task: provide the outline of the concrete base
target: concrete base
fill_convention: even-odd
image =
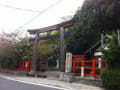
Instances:
[[[59,80],[71,83],[73,79],[73,73],[66,73],[62,72],[60,73],[59,74]]]
[[[36,78],[40,77],[43,78],[47,78],[47,75],[45,73],[44,75],[42,71],[41,73],[36,72],[36,73],[32,71],[28,73],[27,76],[31,76]]]
[[[32,70],[28,73],[31,75],[35,74],[35,71]]]
[[[37,78],[38,76],[37,72],[33,71],[30,72],[26,75],[31,76]]]
[[[98,77],[92,77],[88,76],[87,78],[87,76],[83,78],[84,77],[81,78],[80,76],[76,76],[73,78],[73,82],[84,84],[92,86],[100,87],[104,87],[102,85],[101,79]]]

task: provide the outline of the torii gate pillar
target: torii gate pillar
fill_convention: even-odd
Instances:
[[[35,42],[34,46],[33,51],[32,64],[32,71],[30,73],[35,75],[36,73],[36,68],[38,67],[36,67],[38,56],[38,43],[39,33],[36,33],[35,36]]]
[[[65,52],[64,47],[65,49],[64,40],[64,28],[62,26],[60,29],[60,71],[64,71],[64,64],[65,56]]]

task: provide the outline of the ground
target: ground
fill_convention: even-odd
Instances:
[[[50,80],[45,78],[38,78],[32,77],[22,76],[14,75],[10,74],[0,73],[0,77],[4,79],[5,79],[18,82],[25,84],[34,85],[46,87],[51,88],[56,88],[58,90],[60,89],[65,90],[104,90],[102,88],[91,86],[86,85],[82,84],[71,83],[54,80]]]

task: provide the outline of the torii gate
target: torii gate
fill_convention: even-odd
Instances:
[[[34,34],[35,36],[36,37],[29,40],[31,41],[35,41],[33,52],[32,65],[32,69],[31,73],[34,74],[36,73],[36,67],[37,59],[38,55],[37,57],[38,49],[38,42],[39,40],[43,40],[53,38],[59,38],[60,36],[60,62],[59,60],[60,64],[59,67],[60,65],[60,71],[64,71],[64,63],[65,57],[64,42],[64,36],[71,34],[71,32],[65,32],[64,28],[67,28],[73,25],[75,21],[75,19],[72,19],[72,20],[62,23],[50,26],[44,28],[36,29],[29,30],[27,31],[31,34]],[[52,35],[50,35],[51,32],[56,30],[60,30],[60,34]],[[46,31],[47,34],[48,35],[44,37],[40,37],[39,34],[41,33],[45,33]]]

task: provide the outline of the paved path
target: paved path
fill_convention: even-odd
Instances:
[[[42,86],[38,85],[40,86],[36,85],[33,85],[19,82],[15,81],[7,80],[9,79],[0,78],[0,90],[59,90],[59,89],[47,87]]]
[[[90,86],[82,84],[70,83],[63,82],[61,81],[51,80],[40,78],[29,77],[19,76],[8,75],[6,74],[0,73],[0,77],[3,77],[1,78],[0,79],[0,90],[9,90],[7,89],[1,89],[1,87],[4,88],[11,87],[13,86],[10,85],[15,84],[16,87],[14,87],[13,88],[13,89],[8,89],[10,90],[102,90],[101,88],[97,87]],[[7,87],[3,87],[1,86],[1,82],[3,86],[7,85],[5,86]],[[19,85],[20,89],[14,89],[17,88]],[[8,84],[6,85],[5,83],[7,82],[8,80]],[[25,86],[23,87],[27,89],[24,89],[22,87],[22,86]],[[16,82],[18,83],[15,83]]]

